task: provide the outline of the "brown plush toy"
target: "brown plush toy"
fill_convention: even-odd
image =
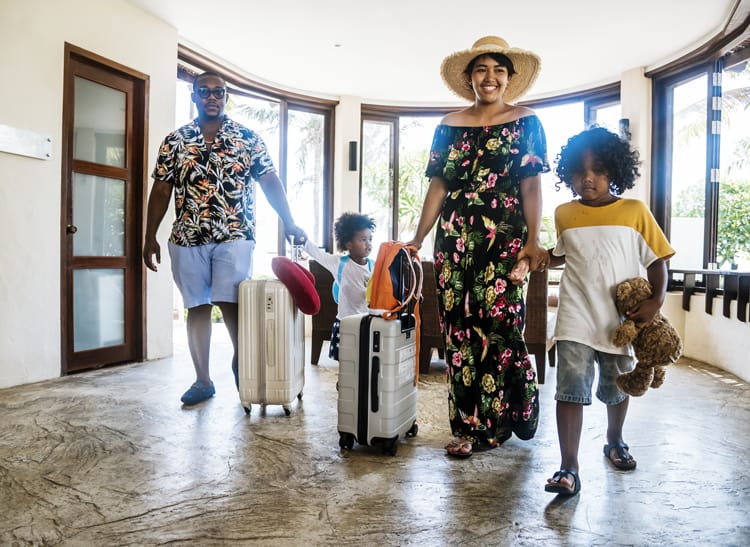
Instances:
[[[657,312],[652,322],[639,329],[632,320],[626,320],[615,330],[612,340],[615,345],[620,347],[632,344],[636,360],[636,367],[630,372],[620,375],[615,382],[623,392],[633,396],[643,396],[649,388],[658,388],[663,384],[665,376],[665,367],[678,359],[682,353],[682,342],[677,332],[669,322],[661,313]],[[619,283],[616,290],[616,304],[618,312],[624,316],[625,312],[652,295],[652,285],[643,277],[635,277]]]

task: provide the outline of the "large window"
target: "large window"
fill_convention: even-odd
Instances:
[[[373,246],[376,250],[381,242],[391,239],[407,241],[414,235],[429,181],[424,175],[433,135],[441,116],[431,113],[422,115],[404,114],[382,114],[364,113],[362,121],[362,159],[360,201],[360,211],[375,218],[377,226],[373,239]],[[423,257],[432,257],[432,232],[423,243],[421,253]]]
[[[669,232],[671,236],[671,243],[677,251],[670,264],[674,268],[700,268],[703,259],[704,241],[706,156],[707,75],[702,75],[683,81],[671,87],[670,92],[673,107],[672,128],[672,156],[670,177],[672,182]]]
[[[716,261],[720,267],[736,268],[745,271],[750,270],[750,63],[746,60],[724,69],[722,81],[722,118],[719,183],[721,190],[718,196],[718,216]]]
[[[394,140],[397,126],[394,120],[363,119],[362,124],[362,157],[360,203],[360,212],[371,216],[377,225],[373,236],[373,247],[376,251],[381,243],[390,239],[394,239],[394,205],[397,199],[394,164],[395,160]]]
[[[544,128],[547,141],[547,148],[551,171],[542,174],[542,222],[540,232],[540,237],[542,244],[545,248],[552,248],[557,240],[554,225],[554,211],[560,204],[570,201],[573,197],[570,189],[563,185],[556,185],[558,179],[554,174],[555,159],[561,149],[573,135],[583,130],[585,126],[583,100],[555,105],[534,107],[536,112]]]
[[[750,270],[750,141],[747,130],[750,125],[750,74],[747,59],[734,59],[730,56],[711,63],[704,63],[655,80],[654,149],[654,192],[652,198],[657,219],[665,226],[676,254],[669,262],[672,269],[693,269],[710,268]]]
[[[281,168],[280,157],[280,106],[278,102],[234,93],[229,93],[225,112],[231,118],[257,132],[262,138],[277,169]],[[256,186],[256,245],[253,258],[253,272],[254,276],[271,273],[271,259],[279,253],[279,225],[277,215],[266,199],[264,194],[260,188]],[[301,220],[294,219],[302,224]]]

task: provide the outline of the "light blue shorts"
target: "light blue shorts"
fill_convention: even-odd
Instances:
[[[184,305],[188,309],[198,306],[220,302],[238,303],[238,286],[242,281],[252,276],[252,261],[255,242],[251,240],[236,240],[226,242],[209,244],[191,247],[180,246],[169,242],[168,247],[172,263],[173,278],[182,296]]]
[[[615,380],[620,374],[628,372],[634,368],[634,358],[628,355],[611,354],[598,351],[584,344],[565,340],[556,342],[557,358],[558,362],[557,371],[557,385],[555,399],[559,401],[590,405],[592,401],[592,387],[595,376],[595,362],[599,365],[599,378],[596,395],[599,400],[608,405],[616,405],[626,399],[627,395],[617,387]]]

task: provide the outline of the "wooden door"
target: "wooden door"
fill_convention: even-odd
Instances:
[[[143,207],[147,77],[66,43],[65,79],[64,83],[61,240],[61,308],[62,372],[66,373],[123,362],[141,360],[144,356],[144,277],[141,254]]]

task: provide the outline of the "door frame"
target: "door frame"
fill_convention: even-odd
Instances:
[[[146,276],[141,254],[147,185],[148,114],[150,76],[66,42],[64,46],[63,113],[62,138],[60,242],[60,273],[61,375],[123,362],[143,361],[146,355]],[[129,182],[134,188],[126,188],[125,249],[124,261],[128,269],[125,284],[125,344],[106,348],[74,352],[72,239],[67,232],[68,219],[72,218],[72,177],[74,165],[73,155],[74,103],[74,91],[75,77],[78,73],[76,67],[81,65],[128,81],[132,86],[132,96],[128,98],[127,106],[133,110],[126,115],[126,157],[130,159],[126,167],[130,172]]]

